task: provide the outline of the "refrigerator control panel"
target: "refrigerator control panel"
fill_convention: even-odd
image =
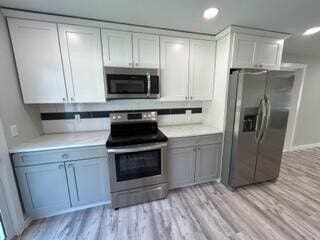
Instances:
[[[256,119],[256,115],[246,115],[244,116],[243,125],[243,132],[253,132],[255,131]]]

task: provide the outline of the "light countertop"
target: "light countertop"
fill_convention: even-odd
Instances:
[[[26,142],[15,147],[10,148],[10,153],[17,153],[39,151],[53,150],[71,148],[83,147],[96,146],[100,146],[105,145],[109,135],[109,131],[89,131],[87,132],[65,133],[43,135]],[[194,124],[192,125],[163,126],[158,128],[169,138],[176,138],[198,136],[205,135],[218,134],[222,132],[218,130],[203,124]]]
[[[70,148],[84,147],[105,145],[107,140],[109,136],[109,131],[90,131],[86,132],[64,133],[42,135],[42,136],[32,139],[29,141],[9,149],[10,153],[28,152],[37,151],[41,151],[61,149]]]
[[[174,138],[189,137],[206,135],[217,134],[221,134],[222,132],[212,127],[202,124],[194,124],[190,125],[185,125],[167,126],[159,127],[160,130],[169,138]]]

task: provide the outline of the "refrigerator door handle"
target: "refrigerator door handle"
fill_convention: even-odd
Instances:
[[[262,96],[259,105],[259,107],[256,121],[255,132],[255,139],[257,143],[260,141],[263,133],[266,121],[266,105],[265,96]]]
[[[266,111],[265,118],[265,123],[263,127],[263,130],[261,136],[261,141],[262,141],[265,135],[265,133],[268,127],[270,119],[270,101],[268,96],[265,96],[264,100],[265,102],[265,109],[266,107],[265,113]]]

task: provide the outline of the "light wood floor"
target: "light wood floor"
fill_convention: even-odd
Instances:
[[[166,200],[157,201],[114,211],[106,207],[99,207],[36,221],[25,231],[21,239],[28,240],[75,239],[79,240],[104,239],[124,240],[131,239],[144,239],[148,240],[159,239],[189,239],[196,240],[201,239],[266,240],[320,239],[320,148],[284,154],[280,176],[276,183],[268,183],[247,187],[231,192],[221,184],[203,184],[170,192]]]

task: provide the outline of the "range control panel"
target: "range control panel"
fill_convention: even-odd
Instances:
[[[110,114],[110,118],[111,122],[118,122],[145,121],[157,121],[157,112],[153,111],[151,112],[128,112],[112,113]]]

